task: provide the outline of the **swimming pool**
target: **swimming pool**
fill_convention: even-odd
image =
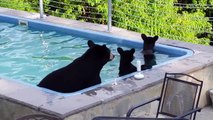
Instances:
[[[0,76],[10,79],[17,80],[35,85],[47,74],[52,71],[68,64],[73,60],[83,54],[83,52],[87,49],[86,40],[93,40],[100,44],[106,44],[112,51],[116,55],[115,59],[107,64],[103,69],[101,73],[102,83],[106,83],[111,81],[115,78],[118,80],[124,78],[117,78],[118,74],[119,56],[116,50],[117,46],[127,49],[136,48],[135,56],[143,62],[143,58],[140,52],[142,48],[143,44],[142,40],[138,41],[131,40],[124,38],[103,33],[79,29],[75,29],[63,26],[59,26],[54,24],[47,23],[39,21],[20,18],[3,15],[0,15],[0,65],[1,67],[0,72]],[[157,44],[156,49],[156,61],[158,65],[154,66],[156,67],[160,66],[169,62],[180,59],[192,55],[192,51],[186,49],[163,45]],[[136,64],[136,61],[133,61],[133,64]]]
[[[201,106],[206,103],[206,91],[212,88],[212,62],[213,64],[212,48],[192,44],[173,40],[169,40],[161,37],[158,42],[169,45],[169,46],[157,45],[158,50],[165,49],[166,52],[174,52],[176,51],[183,55],[183,56],[167,62],[163,63],[165,65],[158,65],[151,70],[143,71],[145,77],[141,80],[136,80],[131,76],[119,81],[115,84],[111,82],[91,88],[88,92],[83,91],[75,94],[62,94],[50,92],[31,85],[6,79],[0,77],[0,107],[0,113],[1,119],[10,120],[16,119],[22,116],[32,114],[39,113],[58,116],[64,120],[87,120],[99,115],[123,116],[130,107],[135,104],[147,101],[147,99],[160,95],[161,85],[165,72],[179,72],[189,74],[204,80],[207,88],[203,90],[203,95],[201,98]],[[59,26],[69,26],[71,28],[81,28],[75,30],[88,31],[94,33],[102,34],[102,32],[106,30],[107,26],[87,23],[49,16],[44,19],[30,20],[29,21],[45,22],[57,24]],[[113,34],[117,36],[124,36],[119,38],[121,44],[131,43],[133,42],[125,40],[139,40],[141,43],[140,34],[113,27],[111,33],[103,33],[110,36]],[[15,12],[7,9],[0,13],[7,15],[20,16],[24,18],[31,18],[31,13],[24,14],[19,11]],[[193,55],[187,54],[187,50],[183,50],[179,51],[179,48],[170,51],[171,46],[176,46],[189,49],[194,51]],[[152,107],[152,105],[142,110],[147,113]],[[14,17],[15,19],[14,23],[18,22],[19,17]],[[12,20],[10,16],[5,21],[5,22]],[[92,32],[94,30],[100,32]]]

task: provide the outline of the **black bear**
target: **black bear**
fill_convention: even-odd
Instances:
[[[43,87],[49,89],[59,92],[66,93],[73,92],[87,88],[91,86],[96,85],[101,83],[100,72],[103,67],[107,62],[111,61],[114,57],[109,48],[107,48],[105,44],[103,45],[99,45],[94,43],[93,41],[89,40],[87,43],[89,47],[89,49],[81,56],[68,65],[64,67],[54,71],[46,76],[41,81],[38,85],[39,87]]]
[[[154,53],[154,49],[156,41],[158,40],[158,36],[151,37],[147,37],[145,34],[141,34],[141,38],[142,38],[144,42],[143,46],[143,50],[142,53],[145,54],[153,54]]]
[[[141,37],[143,40],[144,41],[142,55],[143,53],[144,59],[144,65],[141,66],[141,70],[151,69],[152,67],[152,66],[157,64],[156,62],[156,58],[154,53],[155,49],[154,51],[155,44],[158,39],[158,36],[151,37],[147,37],[145,34],[141,34]]]
[[[130,50],[123,50],[122,48],[118,47],[117,50],[120,55],[120,59],[119,70],[119,76],[121,76],[137,71],[137,69],[131,62],[133,61],[134,57],[135,49],[133,48]]]
[[[141,34],[141,37],[144,41],[142,53],[144,57],[144,63],[145,64],[141,65],[141,70],[151,69],[153,65],[156,65],[156,58],[154,53],[155,49],[154,51],[155,44],[158,39],[158,36],[151,37],[147,37],[145,34]],[[121,76],[134,72],[138,71],[137,70],[137,68],[130,62],[132,62],[134,58],[134,54],[135,50],[133,47],[131,50],[125,50],[125,51],[121,48],[117,48],[117,50],[120,55],[119,73],[119,76]]]

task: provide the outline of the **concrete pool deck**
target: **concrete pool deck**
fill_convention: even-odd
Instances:
[[[213,106],[208,106],[206,107],[202,110],[202,111],[197,113],[197,115],[196,120],[212,120],[213,116]]]
[[[131,78],[124,81],[117,81],[117,84],[109,84],[94,90],[86,92],[86,93],[74,96],[70,96],[68,97],[55,94],[51,94],[36,88],[11,81],[5,80],[0,78],[0,116],[4,116],[3,120],[7,120],[14,119],[21,116],[34,113],[39,113],[52,114],[62,118],[66,120],[88,120],[95,116],[100,115],[114,115],[119,116],[123,115],[130,106],[139,102],[140,101],[144,101],[149,98],[155,96],[159,95],[160,84],[164,76],[165,72],[178,72],[187,73],[192,75],[204,81],[203,92],[201,96],[200,106],[202,107],[210,104],[210,99],[207,92],[210,88],[213,88],[213,47],[209,46],[197,45],[168,39],[160,38],[157,43],[163,44],[182,47],[194,50],[194,55],[181,60],[170,63],[161,67],[155,68],[144,72],[145,78],[142,80],[135,80]],[[107,25],[102,25],[82,22],[73,20],[69,20],[51,16],[49,16],[42,20],[43,21],[59,24],[76,28],[86,29],[93,30],[101,32],[106,32],[107,28]],[[38,19],[39,15],[35,13],[31,13],[2,8],[0,8],[0,14],[10,15],[33,19]],[[140,40],[140,33],[138,33],[114,27],[112,27],[112,31],[108,34],[112,34],[129,38],[136,40]]]

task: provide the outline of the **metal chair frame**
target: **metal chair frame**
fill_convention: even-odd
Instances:
[[[92,119],[93,120],[186,120],[188,119],[180,118],[146,118],[132,117],[119,117],[105,116],[99,116]]]
[[[28,115],[21,117],[15,120],[62,120],[62,119],[55,116],[53,116],[42,114],[32,114]]]
[[[158,118],[158,115],[161,114],[166,115],[172,117],[179,118],[183,118],[189,115],[190,115],[190,119],[191,119],[195,120],[196,114],[196,112],[200,112],[201,110],[201,108],[198,108],[199,101],[203,84],[203,81],[199,80],[196,78],[190,75],[182,73],[165,73],[164,81],[163,84],[161,92],[161,95],[143,103],[135,106],[129,109],[126,115],[128,117],[130,117],[132,112],[136,109],[147,104],[155,101],[159,101],[158,107],[157,110],[156,118]],[[192,110],[188,111],[185,113],[181,115],[175,116],[177,115],[169,114],[171,113],[162,112],[163,107],[166,94],[169,80],[172,80],[178,82],[185,83],[190,85],[195,86],[196,89],[194,98],[193,103]],[[191,82],[184,80],[181,78],[178,77],[185,77],[192,78],[190,79],[194,81],[191,81]]]

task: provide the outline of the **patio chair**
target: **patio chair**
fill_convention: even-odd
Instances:
[[[15,120],[63,120],[57,117],[48,115],[40,114],[30,114],[32,115],[27,115],[17,119]]]
[[[122,117],[104,116],[98,116],[92,119],[95,120],[190,120],[195,120],[196,116],[196,112],[200,112],[202,110],[198,106],[200,96],[203,84],[203,82],[199,80],[192,76],[186,74],[180,73],[166,73],[164,78],[163,87],[162,85],[161,95],[141,104],[134,106],[127,111],[126,117]],[[155,101],[159,101],[158,104],[157,113],[155,118],[150,118],[132,117],[131,115],[134,110],[143,106],[150,103],[154,102]]]
[[[130,117],[133,111],[138,108],[147,104],[155,101],[159,101],[156,116],[156,118],[160,117],[159,115],[163,116],[164,117],[187,118],[185,119],[195,120],[196,116],[196,112],[201,111],[201,108],[198,107],[199,100],[203,84],[203,82],[199,80],[192,76],[186,74],[180,73],[166,73],[165,75],[163,84],[160,96],[152,99],[146,102],[133,107],[129,109],[126,115],[128,117]]]

